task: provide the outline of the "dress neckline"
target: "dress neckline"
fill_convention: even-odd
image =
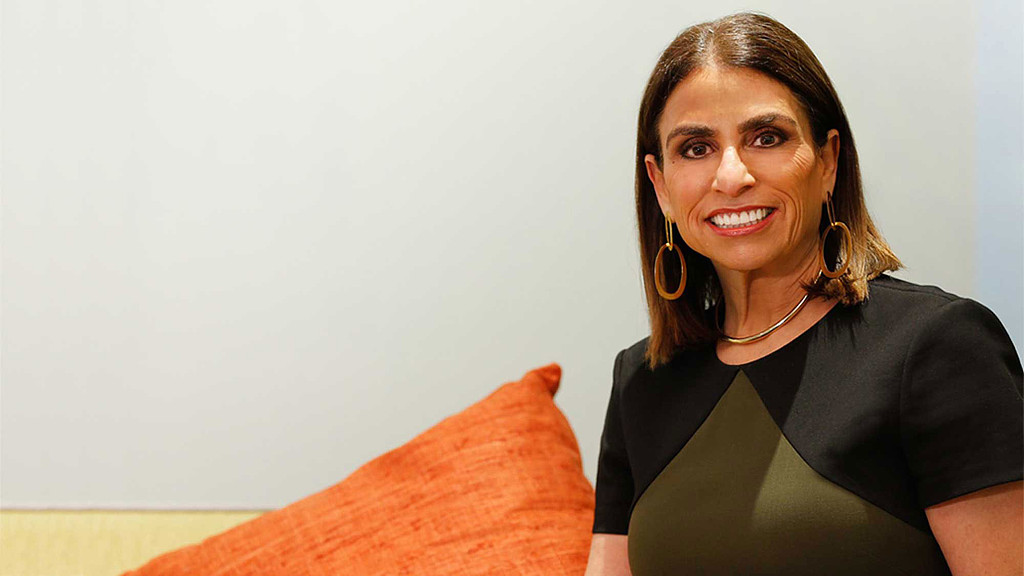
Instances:
[[[837,308],[843,307],[842,303],[835,303],[823,316],[792,339],[778,348],[764,355],[744,363],[736,364],[730,364],[722,361],[717,354],[717,344],[713,343],[710,347],[713,362],[719,366],[731,369],[741,369],[759,364],[784,355],[787,351],[795,349],[801,342],[811,337],[819,328],[822,325],[829,321],[836,313]]]

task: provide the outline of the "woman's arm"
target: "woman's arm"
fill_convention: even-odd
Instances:
[[[627,542],[627,535],[593,533],[588,563],[585,576],[632,576],[628,563]]]
[[[958,576],[991,575],[996,576],[1019,576],[1024,573],[1024,489],[1020,480],[987,488],[926,508],[925,512],[934,535],[940,546],[953,575]]]

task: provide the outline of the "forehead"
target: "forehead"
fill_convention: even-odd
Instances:
[[[673,127],[682,123],[704,124],[723,131],[734,127],[747,118],[774,111],[784,113],[797,120],[803,129],[808,123],[802,107],[787,86],[767,75],[754,69],[713,66],[696,69],[675,87],[667,100],[659,125],[659,131],[663,136]]]

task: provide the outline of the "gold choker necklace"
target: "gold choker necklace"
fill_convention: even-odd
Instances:
[[[744,344],[756,341],[766,337],[784,325],[794,317],[802,308],[810,298],[810,294],[805,294],[792,310],[774,325],[759,333],[745,337],[733,337],[723,334],[721,335],[721,339],[734,344]],[[717,304],[716,309],[714,314],[716,326],[721,333],[721,330]]]
[[[721,339],[734,344],[744,344],[756,341],[766,337],[789,321],[799,312],[809,299],[810,295],[808,292],[803,297],[789,313],[775,324],[767,329],[757,334],[745,337],[733,337],[723,334],[721,335]],[[721,303],[721,299],[715,306],[714,316],[716,327],[721,334],[722,331],[719,319],[718,309]],[[820,271],[814,280],[817,281],[823,275]]]

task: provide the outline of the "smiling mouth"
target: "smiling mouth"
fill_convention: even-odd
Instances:
[[[722,213],[716,214],[707,219],[715,226],[726,230],[730,229],[748,227],[759,223],[767,218],[770,214],[774,212],[775,208],[759,208],[740,212]]]

